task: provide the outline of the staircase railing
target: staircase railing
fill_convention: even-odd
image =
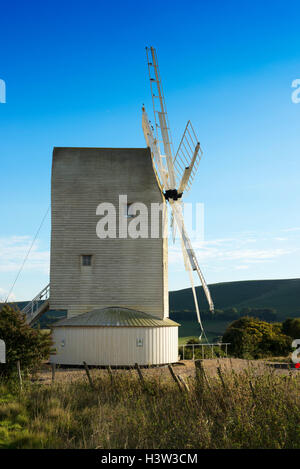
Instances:
[[[33,299],[33,300],[26,305],[21,311],[24,314],[32,318],[38,311],[41,305],[41,301],[43,302],[49,299],[50,289],[50,284],[49,284],[41,290]]]

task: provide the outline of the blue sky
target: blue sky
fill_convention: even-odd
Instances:
[[[297,8],[293,2],[279,1],[196,1],[108,2],[88,1],[7,2],[1,6],[0,53],[0,79],[6,80],[7,102],[0,105],[0,169],[1,173],[0,276],[0,297],[4,297],[13,281],[30,243],[50,202],[50,176],[52,147],[60,146],[145,147],[141,124],[141,106],[143,102],[151,113],[151,101],[144,47],[151,44],[157,49],[175,148],[179,142],[186,123],[190,118],[200,140],[204,154],[188,201],[205,203],[205,243],[196,247],[208,283],[246,279],[289,278],[299,277],[300,251],[299,179],[300,167],[300,105],[292,102],[292,81],[300,77],[300,41]],[[48,216],[13,292],[15,299],[31,298],[48,282],[50,221]],[[170,290],[188,286],[188,277],[183,267],[179,246],[170,246]]]

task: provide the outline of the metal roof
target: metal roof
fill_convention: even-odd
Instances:
[[[109,307],[102,309],[95,309],[90,312],[85,313],[69,318],[63,319],[53,324],[53,327],[121,327],[163,327],[177,326],[181,325],[173,321],[168,318],[160,319],[143,312],[126,308],[118,307]]]

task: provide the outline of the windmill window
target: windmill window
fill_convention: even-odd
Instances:
[[[92,262],[92,255],[83,255],[82,254],[81,259],[82,266],[91,266]]]

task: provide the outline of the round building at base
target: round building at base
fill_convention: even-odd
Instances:
[[[118,307],[110,307],[102,309],[98,309],[69,318],[58,321],[53,327],[53,338],[56,355],[51,355],[50,362],[53,363],[67,365],[82,365],[84,361],[89,365],[96,366],[132,366],[136,363],[143,366],[150,365],[159,365],[173,363],[178,360],[178,328],[179,324],[167,318],[161,319],[139,311]]]

